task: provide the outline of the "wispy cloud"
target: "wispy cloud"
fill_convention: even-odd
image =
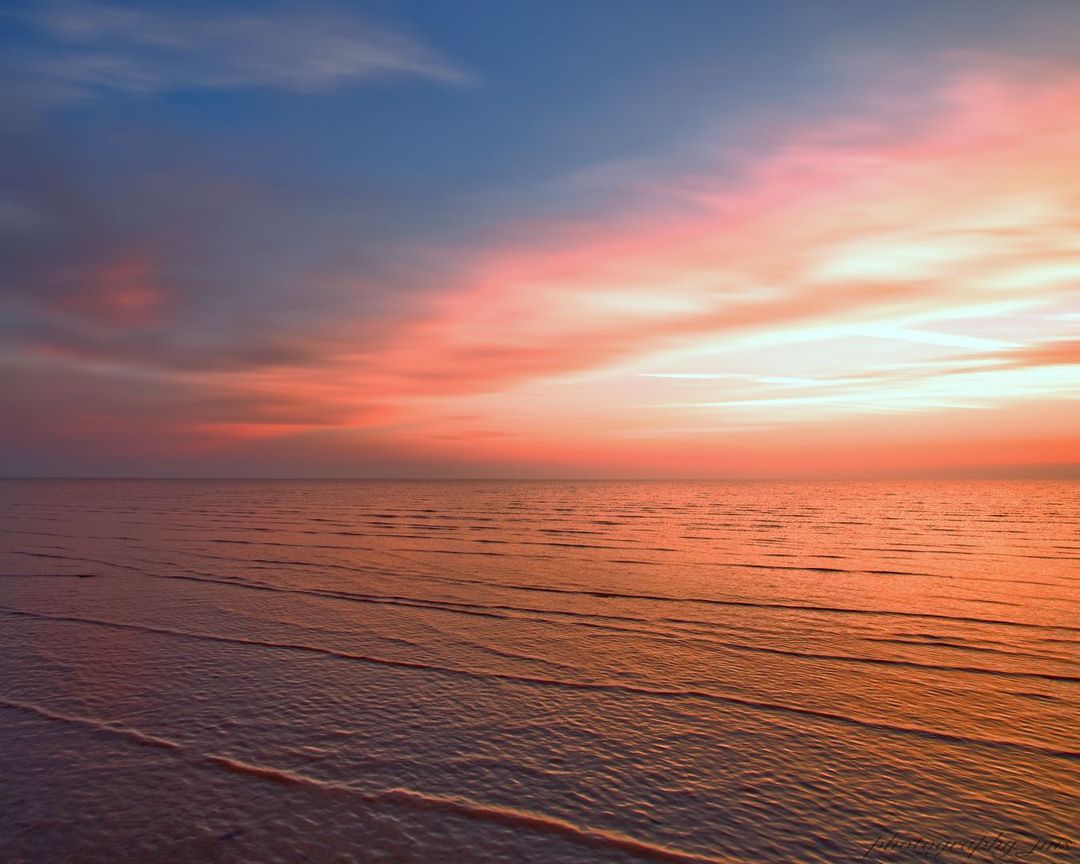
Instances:
[[[177,90],[267,88],[299,92],[319,92],[393,76],[410,76],[446,83],[461,83],[469,79],[465,73],[410,36],[338,7],[320,4],[277,5],[260,12],[234,13],[216,10],[155,10],[129,5],[59,0],[28,11],[23,19],[38,32],[41,42],[35,50],[26,49],[11,61],[38,92],[55,101],[85,100],[111,93],[151,93]]]
[[[274,256],[280,233],[260,244],[260,267],[225,292],[205,278],[216,260],[191,273],[167,238],[157,258],[147,242],[62,269],[21,296],[26,318],[23,361],[43,383],[21,391],[35,414],[74,434],[120,440],[120,427],[146,430],[166,415],[174,436],[221,443],[282,440],[278,453],[320,451],[324,442],[362,441],[368,453],[389,442],[414,458],[498,459],[516,465],[549,464],[686,467],[687,472],[764,471],[795,473],[831,466],[998,461],[1027,452],[1058,463],[1080,459],[1075,436],[1061,433],[1080,420],[1076,341],[1080,227],[1079,78],[1072,72],[1020,84],[981,73],[946,82],[931,101],[938,107],[908,129],[873,116],[853,135],[847,119],[822,117],[812,133],[793,132],[776,148],[757,157],[741,176],[694,174],[700,195],[674,209],[666,192],[606,216],[519,226],[513,235],[444,254],[424,290],[397,292],[381,273],[362,272],[329,289],[326,271],[285,270]],[[110,418],[63,424],[59,394],[97,393]],[[358,307],[352,298],[374,282],[387,308]],[[256,214],[266,203],[255,198],[241,210]],[[66,363],[77,383],[60,386]],[[87,230],[81,209],[72,235]],[[291,284],[268,291],[285,274]]]
[[[1013,324],[1016,305],[1075,302],[1076,223],[1080,186],[1074,151],[1080,129],[1067,110],[1080,96],[1080,80],[1018,86],[979,74],[946,84],[938,98],[942,111],[915,129],[826,142],[820,129],[758,160],[741,183],[699,177],[705,199],[718,203],[677,214],[661,206],[578,226],[557,226],[535,228],[532,246],[494,248],[476,262],[470,285],[438,299],[427,318],[398,333],[398,350],[380,355],[378,369],[406,392],[479,392],[509,388],[523,381],[608,368],[650,353],[671,354],[788,332],[800,343],[861,337],[896,343],[896,351],[993,350],[1026,345]],[[977,307],[999,310],[984,315],[995,333],[969,332],[962,321]],[[840,374],[849,374],[861,355],[841,352],[833,358]],[[1042,333],[1022,334],[1031,339],[1054,335],[1054,326],[1045,321]],[[665,371],[715,374],[730,370],[674,369]]]

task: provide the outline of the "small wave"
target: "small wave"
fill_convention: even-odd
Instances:
[[[856,609],[848,607],[838,607],[699,597],[680,597],[674,596],[585,589],[575,589],[462,579],[456,581],[484,585],[490,588],[595,597],[604,599],[629,600],[644,600],[662,602],[789,610],[833,614],[877,616],[890,616],[919,619],[942,620],[1040,630],[1046,629],[1080,632],[1080,628],[1063,625],[1044,625],[1001,619],[917,612],[875,609]]]
[[[1,607],[0,612],[22,617],[88,624],[118,629],[155,633],[174,637],[311,653],[397,669],[422,671],[481,681],[499,681],[572,690],[619,694],[661,699],[685,699],[739,706],[768,713],[806,717],[877,732],[912,736],[964,746],[1000,748],[1071,760],[1080,760],[1080,751],[1061,749],[1032,742],[967,736],[943,731],[861,718],[839,713],[695,689],[668,689],[615,683],[575,681],[504,672],[467,669],[409,660],[387,658],[355,653],[300,643],[279,642],[188,631],[74,616],[62,616]]]
[[[480,803],[454,796],[437,796],[402,788],[395,788],[372,797],[413,807],[451,813],[471,818],[498,823],[514,828],[524,827],[538,831],[560,835],[580,844],[624,852],[642,859],[683,864],[721,864],[721,859],[679,850],[635,839],[623,834],[583,826],[555,817],[511,808]]]
[[[566,623],[659,638],[675,638],[673,634],[665,633],[649,628],[613,626],[610,622],[653,624],[653,620],[639,617],[493,604],[480,604],[393,595],[366,595],[339,591],[295,588],[248,581],[239,582],[203,575],[153,575],[157,578],[202,582],[266,591],[294,594],[353,602],[403,606],[431,611],[507,619],[505,612],[577,619]],[[915,661],[798,651],[723,641],[703,633],[700,640],[728,649],[809,659],[926,669],[936,671],[953,672],[1062,681],[1076,681],[1080,679],[1071,676],[924,663]],[[685,619],[661,619],[676,624],[713,627],[714,622]],[[625,598],[631,595],[599,591],[566,593],[584,593],[607,599]],[[530,617],[533,622],[550,624],[555,622],[542,618]],[[724,603],[724,601],[700,600],[704,602]],[[536,588],[541,592],[550,589]]]
[[[995,654],[1013,658],[1029,658],[1037,660],[1060,662],[1075,666],[1078,662],[1044,654],[990,647],[972,644],[955,644],[964,641],[958,637],[932,637],[932,641],[926,641],[918,639],[911,639],[884,637],[863,637],[866,641],[914,646],[928,648],[939,648],[970,652]]]
[[[108,722],[68,714],[50,709],[28,702],[6,698],[0,698],[0,706],[35,714],[40,717],[82,727],[97,732],[120,736],[136,744],[170,750],[180,750],[182,746],[171,740],[148,734],[135,729]]]
[[[399,787],[376,793],[366,792],[344,784],[322,780],[275,767],[257,764],[222,755],[194,753],[173,741],[109,722],[67,714],[22,701],[0,698],[0,707],[29,712],[41,718],[76,726],[93,732],[117,736],[134,743],[169,750],[197,765],[209,765],[237,774],[282,785],[304,788],[324,793],[349,795],[372,805],[388,804],[416,809],[434,810],[488,822],[562,836],[577,844],[621,851],[643,859],[681,864],[725,864],[721,859],[683,851],[633,838],[623,834],[579,825],[557,817],[473,801],[463,798],[433,795]]]
[[[140,568],[116,562],[78,556],[20,550],[13,550],[13,554],[18,554],[31,557],[80,562],[98,565],[135,572],[144,575],[153,575]]]
[[[256,777],[273,782],[285,785],[304,786],[314,785],[332,787],[328,784],[281,769],[257,765],[232,758],[218,755],[211,754],[204,757],[206,761],[230,771]]]
[[[992,669],[984,667],[947,665],[892,658],[885,658],[811,652],[750,645],[743,643],[716,642],[724,647],[742,651],[819,660],[859,664],[890,666],[945,672],[958,672],[1009,678],[1028,678],[1064,682],[1080,682],[1080,677],[1062,674]],[[905,644],[946,648],[951,647],[962,648],[967,646],[953,646],[946,643],[921,643],[912,641]],[[875,641],[903,642],[903,640],[876,639]],[[969,648],[965,650],[993,650]],[[1038,656],[1015,654],[1011,656]],[[998,651],[994,653],[1010,653]]]

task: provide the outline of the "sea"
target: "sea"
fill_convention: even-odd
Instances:
[[[9,480],[0,482],[0,861],[4,864],[201,864],[585,862],[943,862],[1080,860],[1080,481],[732,482]]]

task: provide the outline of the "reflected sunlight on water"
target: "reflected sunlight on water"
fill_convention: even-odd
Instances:
[[[2,487],[2,715],[4,719],[3,860],[114,862],[121,851],[140,861],[631,861],[818,862],[923,859],[904,840],[949,843],[937,860],[1009,860],[986,837],[1033,861],[1071,861],[1080,750],[1077,721],[1080,484],[1046,482],[760,483],[4,481]]]

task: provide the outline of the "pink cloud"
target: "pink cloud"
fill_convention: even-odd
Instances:
[[[155,261],[150,253],[139,249],[131,249],[98,264],[73,272],[61,274],[60,281],[69,286],[53,305],[55,309],[65,314],[74,315],[102,325],[118,328],[143,328],[153,326],[164,312],[169,297],[160,282]]]
[[[686,339],[795,325],[858,320],[1029,296],[1062,297],[1080,275],[1074,227],[1080,217],[1080,123],[1072,109],[1080,102],[1080,78],[1016,86],[980,75],[949,84],[938,96],[942,110],[915,130],[862,132],[855,140],[845,139],[846,121],[795,136],[750,168],[741,184],[698,177],[695,206],[674,213],[668,204],[584,226],[576,233],[564,225],[539,226],[529,247],[494,248],[475,256],[467,286],[437,298],[423,318],[396,331],[391,347],[359,364],[381,390],[430,395],[495,391],[525,381],[597,368],[644,352],[677,347]]]
[[[730,175],[675,177],[650,200],[586,224],[532,224],[530,240],[493,238],[487,247],[455,255],[465,276],[391,321],[371,341],[369,320],[326,339],[321,357],[234,372],[193,373],[178,380],[219,404],[235,398],[235,408],[210,417],[196,411],[186,425],[190,435],[220,442],[289,438],[308,448],[319,430],[352,430],[358,440],[424,459],[526,465],[607,466],[620,473],[679,471],[777,474],[928,466],[1080,461],[1074,436],[1066,435],[1053,399],[1076,400],[1065,377],[1042,374],[1050,367],[1077,364],[1075,328],[1080,267],[1080,75],[1064,74],[1019,83],[981,73],[946,82],[914,122],[900,100],[877,118],[824,120],[811,130],[794,130],[732,180]],[[134,252],[91,271],[57,309],[111,326],[150,327],[168,304],[151,259]],[[641,377],[649,362],[688,371],[685,380]],[[987,439],[985,417],[957,419],[957,410],[995,411],[1000,433]],[[889,345],[875,361],[851,333]],[[1038,400],[1039,411],[1025,413],[1014,407],[1025,399]],[[702,357],[711,376],[692,378]]]

